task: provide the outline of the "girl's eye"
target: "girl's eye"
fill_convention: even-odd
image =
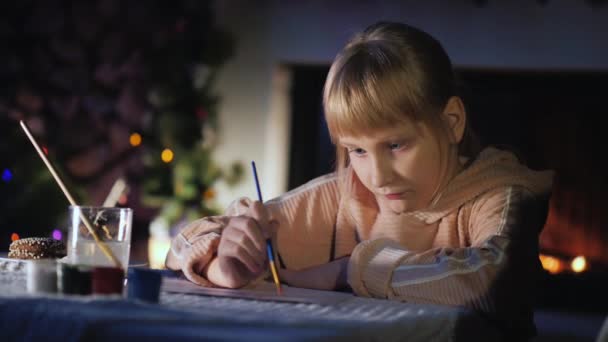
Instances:
[[[353,153],[357,155],[364,155],[366,151],[360,148],[351,148],[353,149],[348,149],[348,154]]]
[[[391,143],[389,146],[391,150],[399,150],[403,149],[406,145],[405,143]]]

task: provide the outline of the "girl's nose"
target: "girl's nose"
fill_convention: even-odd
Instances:
[[[389,160],[385,158],[381,157],[372,158],[371,182],[373,186],[377,188],[381,188],[389,184],[392,179],[392,166]]]

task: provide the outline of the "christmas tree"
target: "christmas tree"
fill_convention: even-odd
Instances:
[[[0,184],[0,242],[6,247],[13,232],[26,236],[44,236],[61,226],[67,211],[67,202],[18,125],[18,120],[25,120],[76,196],[79,203],[100,206],[111,186],[119,177],[125,178],[131,191],[118,205],[134,207],[136,217],[143,212],[158,214],[169,227],[181,221],[215,213],[213,184],[221,179],[230,184],[238,182],[243,168],[237,161],[228,170],[220,169],[213,159],[219,98],[213,91],[214,80],[223,63],[232,55],[233,38],[215,25],[209,3],[204,1],[29,1],[0,3],[0,108],[1,164],[2,180]]]

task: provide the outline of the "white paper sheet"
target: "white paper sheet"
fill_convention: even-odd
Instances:
[[[163,278],[162,291],[176,293],[198,294],[208,296],[229,297],[265,301],[273,301],[327,305],[334,305],[354,297],[352,294],[332,291],[324,291],[299,288],[282,285],[282,293],[278,296],[274,283],[266,282],[260,282],[242,289],[232,289],[203,287],[184,279],[172,278]]]

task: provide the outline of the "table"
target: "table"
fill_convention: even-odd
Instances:
[[[357,297],[329,306],[314,304],[274,302],[162,292],[159,305],[130,300],[117,296],[70,296],[58,294],[34,295],[25,292],[25,273],[16,266],[3,266],[0,262],[0,329],[3,340],[62,341],[196,341],[204,340],[225,341],[315,341],[323,340],[340,341],[425,341],[496,340],[500,337],[497,331],[474,312],[460,307],[403,303]]]

